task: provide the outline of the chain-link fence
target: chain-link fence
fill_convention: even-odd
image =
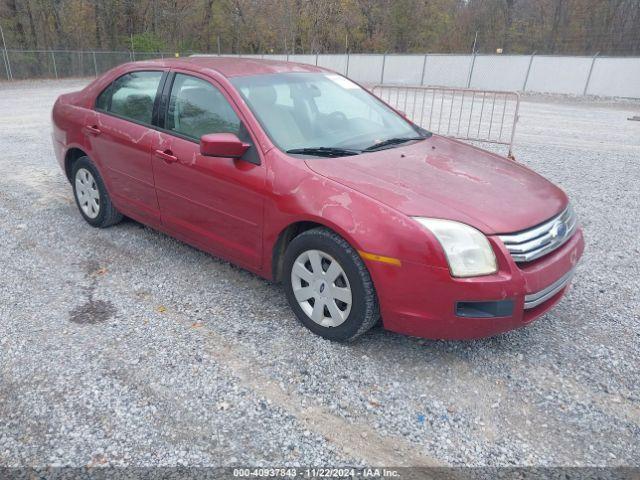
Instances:
[[[531,55],[415,54],[308,54],[304,55],[282,54],[222,55],[227,56],[271,59],[312,64],[332,69],[364,84],[431,86],[478,89],[614,97],[640,98],[640,57],[566,56]],[[30,50],[2,50],[3,64],[0,68],[0,80],[96,76],[113,67],[129,61],[190,55],[194,52],[161,52]]]
[[[123,51],[92,51],[70,50],[22,50],[8,49],[1,52],[3,59],[0,69],[0,80],[15,80],[48,78],[52,79],[63,78],[96,76],[114,67],[126,62],[162,58],[169,56],[174,57],[176,53],[159,52],[155,53]],[[186,56],[192,52],[185,52]]]

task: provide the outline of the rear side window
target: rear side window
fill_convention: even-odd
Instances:
[[[104,110],[114,114],[140,123],[151,124],[155,98],[163,73],[158,71],[141,71],[129,73],[118,78],[106,89],[99,95],[96,101],[96,108]]]
[[[203,135],[210,133],[233,133],[237,135],[240,133],[240,120],[222,93],[210,83],[192,76],[180,74],[176,74],[172,88],[164,128],[197,140]]]

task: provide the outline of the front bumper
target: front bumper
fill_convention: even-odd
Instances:
[[[525,294],[523,306],[525,310],[529,310],[541,305],[555,296],[567,287],[571,281],[575,272],[575,268],[566,273],[561,277],[547,287],[537,292]]]
[[[577,229],[573,236],[561,247],[545,256],[527,264],[517,265],[498,237],[488,237],[496,253],[499,271],[493,275],[471,278],[452,278],[448,269],[405,262],[399,267],[372,261],[366,261],[377,290],[384,325],[387,329],[409,335],[435,339],[469,339],[487,337],[524,326],[534,321],[554,306],[568,289],[576,266],[584,250],[584,241],[581,229]],[[459,302],[498,302],[514,303],[507,316],[460,316]],[[498,315],[505,313],[498,311]]]

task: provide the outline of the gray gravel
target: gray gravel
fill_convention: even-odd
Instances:
[[[448,342],[422,340],[375,329],[352,345],[332,344],[313,335],[296,322],[279,287],[129,220],[103,231],[88,227],[77,212],[69,185],[56,164],[50,142],[50,108],[58,94],[79,88],[84,80],[27,82],[0,85],[0,395],[0,465],[298,465],[376,464],[413,465],[640,465],[640,301],[640,227],[640,123],[625,120],[639,111],[637,104],[601,104],[532,98],[523,101],[515,151],[517,159],[561,185],[573,200],[585,230],[587,249],[570,292],[557,308],[529,327],[481,342]]]

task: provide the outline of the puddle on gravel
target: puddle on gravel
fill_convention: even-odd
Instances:
[[[96,324],[104,322],[116,315],[117,309],[111,302],[107,301],[94,299],[94,292],[97,286],[98,278],[103,275],[108,271],[106,267],[100,267],[100,264],[94,260],[83,261],[82,267],[89,282],[88,286],[80,287],[85,291],[86,300],[83,304],[75,308],[69,312],[69,320],[74,323],[86,325]]]
[[[116,309],[110,302],[101,300],[94,300],[90,299],[82,305],[73,309],[70,313],[69,321],[79,324],[95,324],[104,322],[116,314]]]

